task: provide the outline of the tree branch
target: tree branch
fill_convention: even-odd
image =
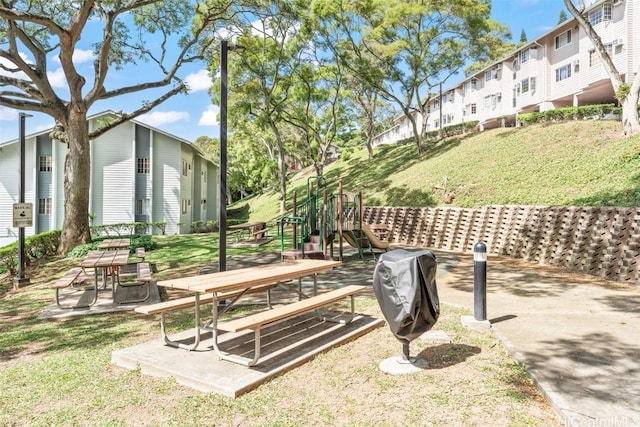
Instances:
[[[168,92],[159,97],[154,101],[146,103],[139,109],[133,112],[119,115],[117,119],[105,125],[100,127],[94,131],[89,133],[89,138],[91,139],[96,138],[109,130],[114,128],[121,124],[148,112],[155,107],[173,96],[177,95],[185,90],[184,84],[177,86]]]

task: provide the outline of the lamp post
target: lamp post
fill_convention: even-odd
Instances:
[[[26,117],[32,117],[31,115],[24,113],[19,113],[19,133],[20,155],[20,164],[19,173],[20,177],[19,186],[19,204],[25,204],[25,177],[26,173],[25,168],[25,152],[26,148],[25,139],[25,125]],[[25,251],[25,230],[24,225],[18,227],[19,253],[19,269],[17,281],[18,285],[31,282],[29,278],[25,276],[25,268],[26,264]]]
[[[226,214],[227,194],[227,95],[227,66],[228,44],[227,40],[221,40],[221,59],[220,106],[220,182],[219,227],[219,271],[226,271],[226,229],[227,219]]]
[[[227,201],[227,96],[228,92],[227,79],[227,60],[229,51],[243,51],[244,47],[236,45],[229,46],[227,40],[221,40],[221,50],[220,65],[221,69],[220,80],[220,195],[219,218],[219,271],[226,271],[226,241],[227,213],[226,209]]]

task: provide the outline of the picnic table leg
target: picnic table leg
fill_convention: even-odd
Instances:
[[[349,324],[355,317],[355,295],[350,295],[350,300],[351,308],[350,315],[347,319],[337,318],[328,317],[320,313],[320,308],[315,310],[317,320],[323,321],[344,324]]]
[[[220,360],[226,360],[249,367],[255,365],[260,357],[260,328],[255,330],[255,345],[254,358],[250,360],[246,358],[227,353],[221,350],[219,346],[217,325],[218,321],[218,302],[215,292],[212,304],[212,320],[210,321],[212,333],[213,349]]]
[[[165,317],[166,313],[164,312],[161,313],[161,334],[163,339],[166,344],[170,346],[184,349],[190,351],[195,350],[198,346],[200,342],[200,314],[199,295],[197,292],[195,295],[195,340],[192,345],[188,345],[175,341],[169,339],[166,333],[165,322]]]

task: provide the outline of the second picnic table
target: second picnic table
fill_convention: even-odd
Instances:
[[[106,286],[108,271],[111,267],[112,285],[112,293],[115,293],[115,282],[118,278],[118,268],[128,264],[129,250],[114,250],[110,251],[96,250],[94,251],[89,251],[82,260],[80,266],[83,268],[94,268],[96,284],[98,279],[98,271],[102,269],[103,288],[106,288]]]
[[[131,242],[129,238],[116,238],[112,239],[106,239],[99,243],[98,249],[106,250],[110,250],[125,249],[129,247]]]

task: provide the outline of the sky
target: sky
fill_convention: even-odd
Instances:
[[[200,136],[219,137],[218,114],[219,108],[211,102],[209,91],[211,79],[204,64],[188,66],[183,74],[190,89],[189,93],[175,96],[137,119],[149,125],[192,142]],[[518,42],[523,28],[529,41],[536,38],[556,26],[560,12],[564,7],[564,0],[492,0],[492,18],[510,27],[513,41]],[[96,114],[106,110],[130,112],[139,105],[139,99],[148,100],[154,99],[149,92],[140,93],[98,102],[90,109],[90,114]],[[0,143],[17,139],[19,135],[19,111],[0,106]],[[147,76],[147,69],[143,64],[133,69],[110,72],[107,86],[112,89],[130,84],[142,75]],[[25,119],[26,135],[36,133],[54,127],[53,119],[43,114],[24,111],[32,116]],[[92,59],[89,46],[81,46],[73,58],[81,73],[92,75]],[[49,77],[55,88],[63,88],[62,74],[59,61],[54,57],[49,64]]]

